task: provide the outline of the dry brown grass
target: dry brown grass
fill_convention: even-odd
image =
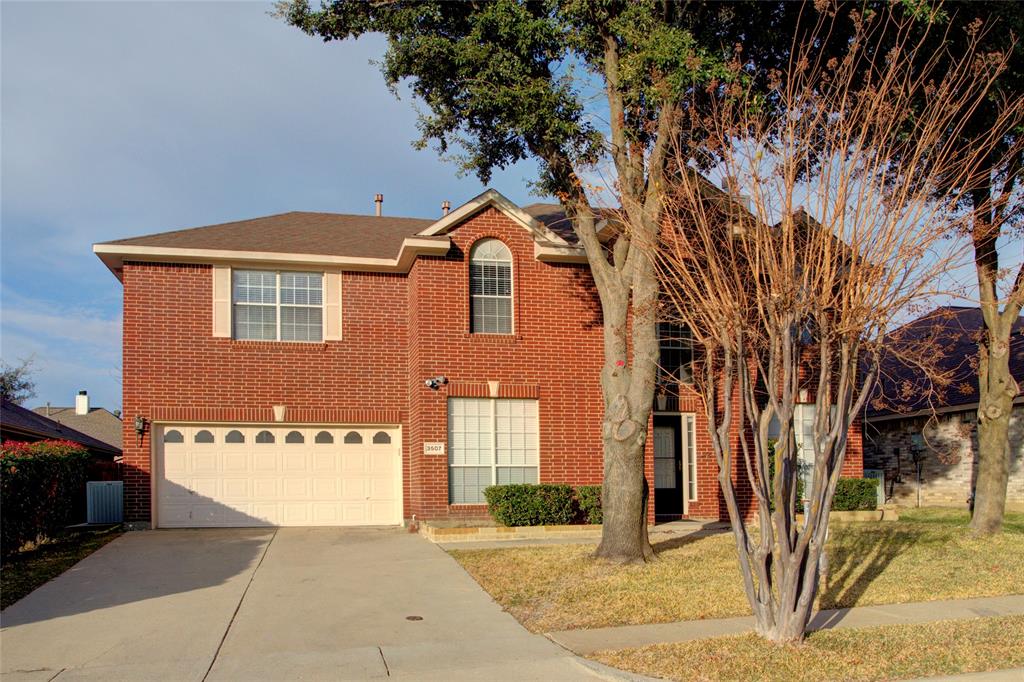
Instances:
[[[749,611],[741,586],[732,535],[678,538],[655,546],[659,560],[646,565],[620,567],[592,559],[593,545],[567,545],[450,552],[463,566],[500,604],[529,629],[536,632],[747,615]],[[898,522],[860,523],[833,527],[829,549],[831,573],[818,602],[822,608],[1015,594],[1024,590],[1024,514],[1008,514],[1005,534],[991,538],[974,538],[966,527],[966,514],[954,511],[926,510],[907,514]]]
[[[755,680],[767,682],[819,682],[827,680],[859,681],[890,680],[1014,668],[1024,665],[1024,615],[960,621],[945,621],[920,625],[898,625],[813,632],[802,645],[778,647],[752,634],[599,653],[593,657],[608,665],[642,674],[677,680]]]

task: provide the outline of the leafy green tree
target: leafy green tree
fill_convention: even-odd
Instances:
[[[0,395],[4,399],[19,405],[36,395],[33,365],[34,358],[19,360],[18,365],[12,365],[0,359]]]
[[[620,562],[643,561],[654,556],[647,539],[644,449],[652,407],[658,351],[657,326],[659,292],[651,261],[632,243],[653,238],[663,216],[662,189],[669,160],[678,141],[699,137],[699,126],[682,102],[686,93],[698,92],[729,74],[713,50],[704,49],[695,35],[696,16],[683,5],[657,1],[590,2],[582,0],[463,2],[330,2],[313,11],[305,0],[279,3],[276,13],[290,24],[326,41],[356,38],[367,32],[381,33],[389,39],[381,70],[390,87],[405,81],[427,108],[420,118],[421,146],[434,143],[441,154],[460,146],[462,168],[488,183],[493,170],[530,158],[541,168],[536,189],[559,199],[586,253],[602,306],[605,360],[601,376],[604,399],[604,525],[597,556]],[[597,230],[599,219],[587,181],[589,171],[609,160],[625,228],[611,245],[600,242]],[[757,15],[791,11],[774,4],[745,3],[745,12],[716,12],[700,6],[720,39],[742,26],[759,31]]]

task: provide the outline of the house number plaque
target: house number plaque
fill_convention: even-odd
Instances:
[[[442,442],[424,442],[423,447],[423,455],[445,455],[445,444]]]

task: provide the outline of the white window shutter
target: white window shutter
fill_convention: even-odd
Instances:
[[[213,266],[213,303],[212,328],[214,337],[231,337],[231,268],[227,266],[218,266]]]
[[[324,277],[324,322],[323,337],[325,341],[336,341],[342,339],[342,321],[341,317],[342,299],[341,272],[325,272]]]

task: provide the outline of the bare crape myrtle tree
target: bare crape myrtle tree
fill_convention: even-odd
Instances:
[[[886,331],[943,286],[943,277],[967,252],[950,236],[972,220],[962,196],[987,182],[985,160],[1007,129],[1021,122],[1021,102],[1007,102],[992,135],[966,150],[955,145],[957,127],[988,93],[1006,62],[1003,54],[980,54],[975,41],[964,54],[946,55],[943,69],[917,52],[921,29],[888,12],[856,18],[857,32],[841,58],[818,59],[816,46],[829,38],[829,14],[795,40],[787,70],[760,74],[755,65],[737,58],[732,84],[720,86],[712,112],[701,122],[715,152],[725,192],[696,170],[694,159],[679,153],[667,188],[667,216],[658,242],[644,244],[659,273],[663,296],[662,318],[689,327],[699,359],[695,385],[703,398],[746,593],[761,636],[778,643],[801,641],[818,591],[832,500],[844,461],[851,425],[869,397],[878,372],[879,343]],[[799,500],[798,406],[813,413],[813,465]],[[761,88],[742,85],[760,78]]]

